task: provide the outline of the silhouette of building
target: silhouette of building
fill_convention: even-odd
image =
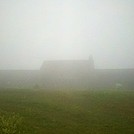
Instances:
[[[62,89],[67,88],[86,89],[105,88],[107,89],[116,88],[118,84],[122,85],[122,88],[127,89],[134,89],[134,69],[95,69],[94,62],[94,61],[91,55],[88,60],[64,60],[48,61],[44,61],[43,65],[41,66],[40,70],[32,70],[34,71],[28,70],[1,70],[0,73],[0,87],[3,88],[35,88],[35,85],[41,88],[52,89],[50,88]]]
[[[45,61],[42,66],[40,70],[40,83],[41,87],[46,87],[46,88],[50,87],[61,88],[76,88],[74,87],[81,88],[87,86],[87,89],[90,83],[90,87],[93,83],[94,75],[95,70],[94,65],[92,60],[59,60],[57,61]]]

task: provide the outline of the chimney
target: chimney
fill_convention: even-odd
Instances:
[[[90,65],[91,69],[95,69],[93,56],[91,55],[90,55],[88,60],[89,60]]]

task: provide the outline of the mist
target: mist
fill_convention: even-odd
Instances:
[[[0,134],[85,134],[134,134],[134,0],[0,0]]]
[[[0,70],[17,69],[39,69],[41,66],[44,60],[60,60],[71,59],[75,60],[80,59],[88,59],[89,55],[92,55],[94,59],[96,68],[134,68],[134,26],[133,28],[134,20],[134,1],[130,0],[89,0],[67,0],[69,1],[61,0],[18,0],[0,0],[0,66]]]

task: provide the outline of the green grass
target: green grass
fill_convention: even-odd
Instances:
[[[61,91],[63,90],[39,90],[35,91],[31,90],[0,90],[0,115],[5,117],[6,119],[11,118],[12,113],[16,113],[18,115],[23,119],[23,123],[21,124],[21,128],[23,128],[26,134],[134,134],[134,91],[126,90],[88,90],[78,91],[74,90],[74,91],[67,90]]]

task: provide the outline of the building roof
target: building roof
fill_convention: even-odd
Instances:
[[[66,75],[64,76],[70,75],[77,76],[81,74],[86,74],[91,71],[93,71],[94,67],[94,65],[88,60],[59,60],[55,61],[45,61],[42,66],[41,68],[41,72],[45,72],[44,73],[52,76],[57,75]]]
[[[43,66],[42,64],[41,70],[47,69],[51,70],[49,69],[66,69],[64,70],[68,69],[66,70],[71,69],[78,69],[79,68],[88,69],[86,68],[90,69],[94,69],[94,67],[93,63],[88,60],[57,60],[53,61],[44,61]]]

